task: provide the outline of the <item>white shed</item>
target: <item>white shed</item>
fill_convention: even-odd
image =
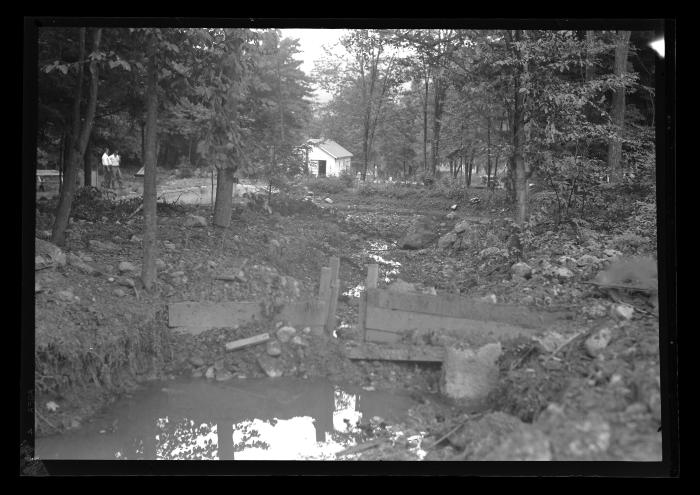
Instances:
[[[342,171],[351,171],[351,158],[353,154],[334,141],[325,139],[311,139],[306,142],[310,147],[308,157],[309,172],[318,177],[338,177]]]

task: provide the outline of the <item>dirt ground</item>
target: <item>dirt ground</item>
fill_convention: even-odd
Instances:
[[[605,250],[616,246],[613,233],[589,231],[585,240],[579,232],[545,232],[522,257],[535,271],[528,280],[510,276],[510,260],[483,254],[486,247],[505,246],[509,212],[496,197],[473,205],[468,198],[365,196],[349,190],[333,194],[317,193],[311,201],[300,191],[273,195],[268,211],[264,204],[237,205],[230,228],[223,231],[210,226],[211,206],[158,203],[158,246],[160,262],[157,289],[149,295],[139,283],[142,223],[138,198],[125,195],[115,202],[84,193],[76,201],[65,252],[69,263],[36,271],[36,373],[37,435],[72,429],[120,395],[147,380],[179,376],[202,377],[211,366],[236,378],[265,376],[257,361],[265,345],[226,353],[224,342],[275,330],[276,319],[237,328],[211,330],[195,337],[174,333],[167,328],[167,303],[183,301],[282,301],[308,297],[317,292],[320,270],[333,255],[341,258],[338,338],[303,335],[301,344],[284,344],[280,360],[286,376],[321,377],[379,389],[409,390],[421,404],[410,411],[408,422],[367,432],[371,446],[352,457],[362,459],[415,459],[411,438],[421,434],[426,460],[661,460],[658,317],[646,296],[606,293],[588,283],[607,261],[583,268],[570,261],[587,254],[606,261]],[[538,338],[504,342],[499,381],[486,410],[474,413],[439,396],[440,366],[346,360],[342,352],[343,343],[356,338],[358,302],[351,290],[364,282],[366,263],[380,262],[380,288],[399,277],[437,290],[527,306],[534,311],[561,311],[561,325],[542,332]],[[401,250],[397,243],[419,214],[430,217],[437,241],[463,219],[479,219],[483,229],[467,249],[441,249],[433,242],[422,250]],[[37,200],[37,238],[48,239],[55,199]],[[610,331],[609,343],[594,358],[586,349],[587,339],[604,327]],[[165,177],[158,187],[174,189],[201,186],[205,178],[180,179]],[[611,311],[620,300],[636,308],[630,319],[611,317]],[[571,277],[551,277],[548,266],[570,267]],[[214,281],[214,273],[240,273],[236,282]],[[193,214],[207,219],[207,227],[194,225],[186,219]],[[126,192],[138,193],[138,180],[127,178]],[[129,262],[137,269],[120,271],[121,262]]]

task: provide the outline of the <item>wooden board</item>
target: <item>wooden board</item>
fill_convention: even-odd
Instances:
[[[366,321],[366,333],[368,341],[394,342],[400,338],[400,334],[411,331],[438,331],[455,332],[481,339],[501,340],[521,336],[531,336],[536,330],[497,321],[485,321],[417,313],[373,307],[368,305]],[[382,334],[373,332],[369,330],[382,331]]]
[[[190,334],[197,334],[212,328],[223,328],[243,325],[256,320],[264,320],[260,304],[256,302],[223,302],[219,303],[203,302],[181,302],[169,304],[169,326]],[[286,305],[275,319],[279,322],[283,320],[294,327],[322,327],[326,324],[327,306],[328,302],[315,299],[307,301],[295,302]]]
[[[358,345],[349,345],[344,348],[344,355],[350,359],[359,360],[376,360],[399,361],[422,362],[442,362],[444,357],[445,352],[444,348],[435,346],[416,346],[410,345],[386,344],[382,345],[370,343],[365,343]]]
[[[533,312],[523,307],[509,305],[485,303],[460,296],[447,294],[437,296],[412,293],[401,293],[378,289],[367,289],[367,306],[379,308],[400,310],[409,312],[485,321],[498,321],[528,328],[540,328],[555,320],[554,315]]]
[[[231,351],[252,345],[262,343],[267,341],[270,337],[268,333],[265,333],[254,336],[248,338],[240,339],[226,343],[225,347],[227,351]]]
[[[218,303],[208,302],[182,302],[169,304],[169,327],[205,328],[231,327],[235,325],[241,325],[262,317],[260,304],[256,302],[222,302]]]
[[[404,333],[394,332],[390,332],[379,330],[366,328],[365,331],[365,341],[370,342],[397,343],[402,337]]]

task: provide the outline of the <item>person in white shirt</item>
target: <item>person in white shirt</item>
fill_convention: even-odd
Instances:
[[[119,166],[120,166],[120,156],[117,150],[113,154],[108,157],[110,164],[112,179],[114,183],[118,180],[120,189],[123,188],[123,184]]]
[[[105,152],[102,156],[102,163],[104,175],[103,187],[108,189],[112,187],[112,183],[111,162],[109,152],[109,148],[105,148]]]

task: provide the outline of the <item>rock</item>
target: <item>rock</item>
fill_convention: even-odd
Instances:
[[[455,226],[454,231],[456,233],[461,233],[467,231],[470,227],[470,223],[468,220],[464,220],[460,222]]]
[[[276,333],[277,337],[281,342],[285,343],[289,341],[296,333],[296,328],[289,326],[284,326],[279,328]]]
[[[455,211],[458,207],[458,205],[456,204],[454,204],[449,208],[453,211]]]
[[[632,306],[625,304],[617,304],[612,306],[611,311],[612,316],[618,320],[629,320],[633,317],[634,309]]]
[[[421,217],[416,219],[402,239],[398,243],[400,249],[409,249],[413,250],[425,248],[436,236],[432,220],[426,217]]]
[[[609,258],[615,258],[622,257],[623,253],[617,250],[613,249],[606,249],[602,252]]]
[[[557,277],[562,280],[567,280],[573,277],[574,273],[568,268],[564,267],[558,267],[553,270],[553,274]]]
[[[527,295],[521,299],[521,304],[526,305],[531,305],[535,303],[535,300],[533,296],[529,295]]]
[[[494,256],[502,255],[504,251],[499,248],[495,247],[489,247],[484,249],[479,252],[479,256],[482,258],[486,258]]]
[[[133,288],[135,287],[135,283],[133,279],[124,277],[118,279],[117,282],[120,285],[128,287]]]
[[[307,326],[308,327],[304,327],[302,331],[303,333],[308,335],[309,334],[311,333],[311,328]]]
[[[502,351],[501,343],[490,343],[474,351],[470,349],[462,350],[450,347],[446,349],[440,386],[441,393],[450,398],[475,404],[482,404],[488,395],[495,386],[498,379],[498,369],[496,362]]]
[[[126,292],[120,288],[115,288],[113,292],[114,294],[115,295],[119,297],[124,297],[126,296]]]
[[[66,266],[67,260],[65,253],[57,246],[47,241],[35,237],[35,270],[49,266]]]
[[[226,369],[221,369],[223,370],[217,370],[215,373],[215,379],[220,382],[225,381],[232,379],[234,375]]]
[[[68,302],[72,302],[75,300],[75,296],[70,288],[67,290],[62,290],[57,293],[57,297],[62,300]]]
[[[282,365],[280,361],[267,355],[263,354],[257,358],[258,364],[268,377],[274,378],[279,377],[283,375],[283,369]]]
[[[203,216],[190,215],[185,218],[184,223],[184,227],[207,227],[207,221]]]
[[[213,366],[215,370],[216,371],[220,371],[224,369],[225,367],[225,363],[224,358],[220,358],[216,360]]]
[[[119,250],[119,246],[112,242],[108,241],[103,242],[98,240],[89,240],[89,248],[95,251],[106,252],[113,252]]]
[[[612,430],[610,424],[604,420],[601,414],[597,412],[588,412],[585,417],[569,418],[560,410],[553,410],[549,407],[538,419],[536,424],[550,439],[553,453],[556,461],[587,460],[609,460],[606,453],[610,445]]]
[[[212,366],[210,366],[206,371],[205,373],[205,377],[208,379],[214,379],[215,377],[215,368]]]
[[[558,261],[560,265],[573,268],[577,265],[577,260],[569,256],[564,255],[559,258]]]
[[[132,235],[131,239],[130,237],[130,242],[135,243],[141,243],[143,239],[142,238],[141,236],[136,235]]]
[[[327,198],[324,199],[325,202],[329,204],[333,204],[333,200],[332,199],[327,197]]]
[[[493,304],[497,304],[497,296],[494,294],[490,294],[479,298],[479,301],[488,303]]]
[[[597,257],[587,254],[583,254],[576,262],[577,266],[584,267],[593,266],[598,264],[601,260],[600,261]]]
[[[532,274],[532,268],[526,263],[522,262],[518,262],[511,266],[511,271],[514,276],[526,279],[530,278]]]
[[[71,253],[67,254],[67,260],[68,264],[77,268],[81,271],[89,275],[93,275],[97,273],[96,269],[84,262],[85,261],[78,256]]]
[[[457,218],[457,216],[456,212],[452,211],[446,215],[446,219],[451,220],[453,220]]]
[[[309,345],[308,344],[300,335],[296,335],[291,339],[291,343],[297,346],[305,347]]]
[[[35,293],[38,293],[42,291],[43,289],[40,285],[39,283],[35,282]]]
[[[552,455],[551,445],[547,436],[540,430],[523,423],[522,426],[506,436],[497,446],[487,453],[479,460],[488,461],[552,461]]]
[[[458,238],[456,233],[451,232],[441,237],[438,241],[438,247],[441,249],[446,249],[452,246],[456,242]]]
[[[133,272],[137,271],[137,267],[133,264],[127,261],[121,261],[118,266],[118,270],[120,273],[127,272]]]
[[[157,270],[162,270],[166,269],[167,265],[166,264],[163,260],[159,258],[160,259],[156,259],[155,264]]]
[[[271,340],[267,342],[266,347],[266,351],[269,356],[276,357],[281,355],[282,351],[281,346],[279,342],[275,340]]]
[[[582,307],[582,311],[583,313],[594,318],[599,318],[605,316],[608,312],[606,308],[603,304],[599,303],[595,303],[591,305]]]
[[[200,369],[194,369],[192,373],[192,378],[201,378],[203,375],[203,371]]]
[[[188,360],[190,364],[194,365],[193,366],[198,368],[203,366],[206,364],[204,360],[201,356],[197,355],[193,355],[195,356],[190,356]]]
[[[548,331],[542,336],[537,336],[532,339],[539,343],[543,350],[548,353],[552,353],[569,340],[569,337],[562,335],[558,332],[554,331]]]
[[[586,340],[584,344],[586,351],[591,357],[597,357],[609,344],[612,338],[612,331],[607,327],[603,327],[595,332],[589,337]]]
[[[185,275],[185,272],[183,271],[174,271],[176,272],[172,272],[169,274],[171,278],[176,278],[181,277]]]

